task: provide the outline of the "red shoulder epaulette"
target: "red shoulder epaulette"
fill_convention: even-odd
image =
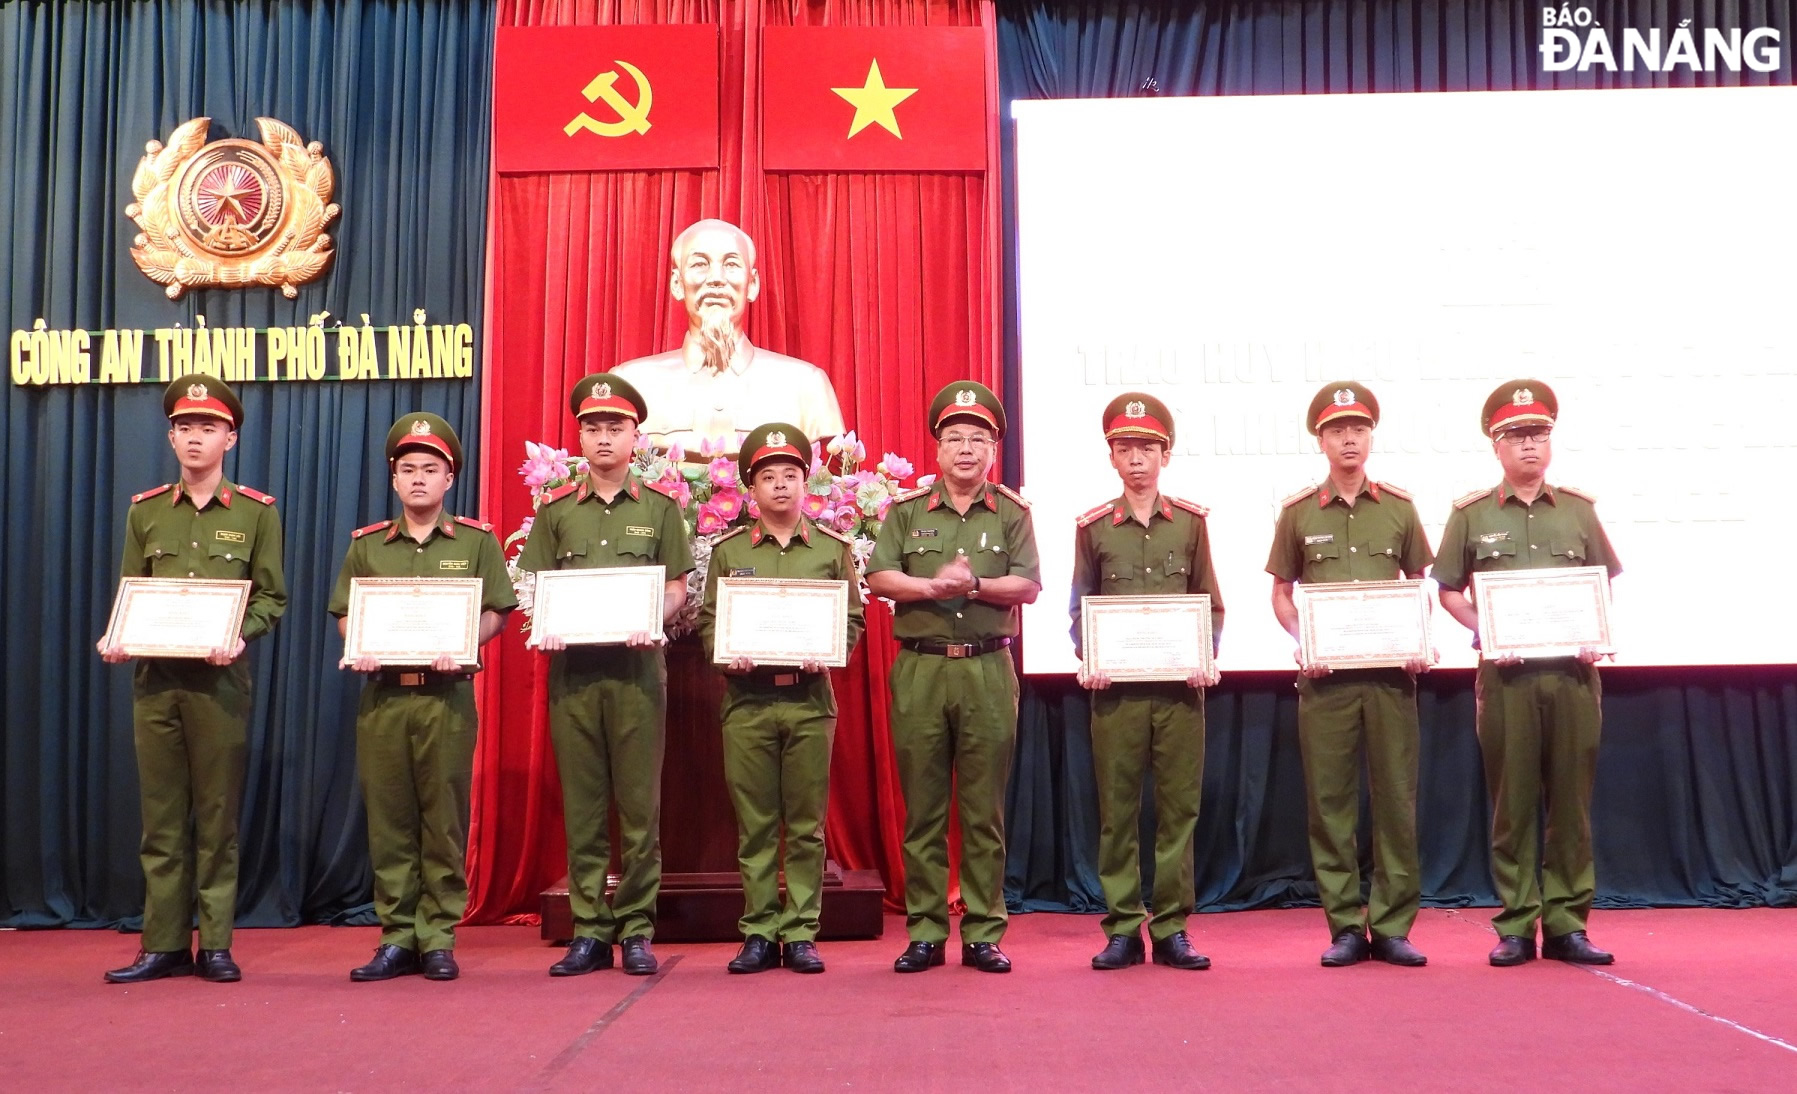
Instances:
[[[1463,509],[1468,507],[1491,493],[1491,488],[1483,488],[1469,493],[1455,500],[1453,504],[1455,509]]]
[[[455,519],[457,523],[484,531],[492,531],[492,525],[473,518],[462,516],[456,516]]]
[[[132,499],[134,504],[159,495],[173,489],[174,483],[168,483],[134,495]]]
[[[1408,501],[1413,501],[1413,494],[1388,482],[1380,481],[1379,486],[1380,490],[1391,494],[1400,499]]]
[[[925,496],[930,493],[932,487],[922,486],[900,493],[893,498],[893,504],[911,501]]]
[[[992,486],[999,492],[1013,502],[1026,510],[1030,508],[1030,503],[1015,491],[1001,483],[993,483]]]
[[[393,520],[387,519],[355,530],[352,534],[352,539],[358,539],[368,534],[383,530],[389,527],[393,524]]]
[[[1079,516],[1076,521],[1078,527],[1086,527],[1102,517],[1110,514],[1113,508],[1112,503],[1107,502],[1096,507]]]
[[[1290,507],[1314,495],[1319,487],[1315,483],[1282,499],[1279,506],[1281,509]]]
[[[276,501],[275,497],[249,487],[238,484],[237,489],[238,493],[262,504],[273,506]]]
[[[1207,517],[1209,513],[1209,508],[1198,503],[1172,496],[1165,496],[1167,501],[1174,506],[1195,514],[1201,517]]]
[[[577,491],[580,484],[576,481],[564,485],[552,491],[544,500],[543,505],[556,501]]]
[[[1566,493],[1592,504],[1595,504],[1595,496],[1588,492],[1579,488],[1573,487],[1562,484],[1555,486],[1555,490]]]
[[[848,535],[833,528],[820,524],[814,523],[812,526],[814,530],[836,539],[847,545],[853,545],[853,539]]]

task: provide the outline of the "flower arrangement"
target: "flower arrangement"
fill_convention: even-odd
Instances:
[[[680,445],[658,452],[641,436],[628,473],[645,485],[669,496],[678,504],[685,520],[696,565],[689,577],[685,608],[669,629],[675,638],[693,630],[701,603],[712,545],[733,527],[758,517],[757,508],[724,439],[702,442],[698,461],[689,461]],[[915,472],[911,462],[890,451],[872,468],[866,468],[867,446],[851,431],[821,446],[814,441],[805,496],[800,507],[804,516],[851,538],[856,568],[863,573],[891,501],[906,488],[902,483]],[[526,441],[526,460],[518,471],[533,497],[533,513],[554,491],[587,473],[585,458],[548,445]],[[508,568],[527,620],[532,609],[534,582],[516,564],[535,517],[528,517],[504,541]],[[925,476],[916,485],[928,485],[935,476]]]

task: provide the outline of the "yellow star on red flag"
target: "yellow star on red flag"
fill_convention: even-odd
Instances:
[[[884,83],[876,58],[871,64],[865,83],[860,87],[835,87],[832,91],[855,107],[855,112],[847,137],[852,138],[870,124],[878,124],[900,139],[904,139],[894,112],[895,107],[915,93],[918,88],[888,88]]]

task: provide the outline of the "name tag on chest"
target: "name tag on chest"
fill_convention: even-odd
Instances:
[[[1502,532],[1497,532],[1481,534],[1478,538],[1480,543],[1487,544],[1510,541],[1510,533],[1506,531]]]
[[[465,559],[444,559],[439,561],[438,565],[440,570],[453,571],[468,571],[470,568],[470,561]]]
[[[733,577],[754,577],[756,572],[756,567],[738,567],[730,569],[728,576]]]
[[[635,536],[655,537],[656,531],[653,527],[639,526],[630,526],[626,525],[625,534]]]
[[[915,528],[910,531],[913,538],[936,538],[938,535],[938,530],[934,528]]]
[[[1304,538],[1304,542],[1305,546],[1324,544],[1331,544],[1334,540],[1334,534],[1320,534],[1318,535],[1309,535]]]
[[[219,541],[241,544],[246,543],[247,539],[246,534],[240,531],[224,529],[217,529],[215,533],[215,539]]]

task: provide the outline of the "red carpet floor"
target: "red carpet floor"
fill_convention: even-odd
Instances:
[[[643,980],[612,971],[558,981],[544,974],[555,955],[527,928],[468,928],[461,934],[461,981],[351,984],[345,974],[371,952],[376,932],[360,928],[239,931],[235,952],[247,975],[237,986],[180,979],[133,987],[103,985],[99,973],[131,958],[136,939],[107,932],[0,932],[0,1089],[9,1090],[928,1090],[1522,1090],[1560,1088],[1644,1091],[1797,1090],[1797,913],[1789,910],[1597,912],[1592,937],[1620,957],[1602,973],[1545,961],[1503,971],[1484,963],[1492,937],[1485,911],[1425,911],[1412,937],[1432,960],[1422,971],[1376,965],[1325,971],[1315,961],[1327,941],[1315,909],[1193,917],[1194,941],[1217,962],[1213,971],[1189,974],[1152,966],[1099,975],[1085,964],[1101,943],[1095,916],[1015,916],[1005,944],[1018,970],[1001,977],[950,966],[912,977],[892,974],[889,962],[903,946],[903,922],[890,919],[885,940],[825,945],[826,975],[726,975],[731,945],[660,946],[663,974]]]

